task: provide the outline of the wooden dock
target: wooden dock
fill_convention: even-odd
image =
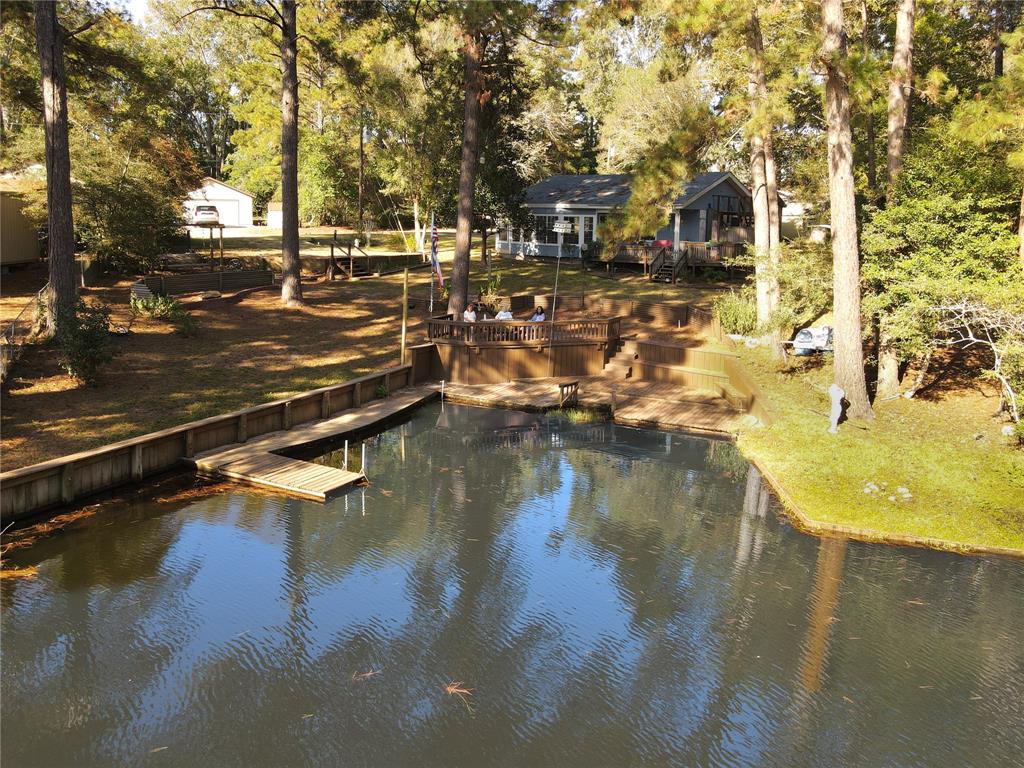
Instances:
[[[614,408],[614,422],[627,425],[676,430],[731,434],[754,419],[738,410],[717,393],[664,383],[631,379],[617,380],[597,376],[574,379],[579,381],[578,400],[580,406],[586,408]],[[514,381],[500,384],[482,385],[448,384],[445,389],[445,399],[452,402],[489,407],[501,407],[531,411],[544,411],[559,407],[559,384],[570,380],[565,377]]]
[[[365,480],[362,471],[354,472],[321,465],[280,455],[282,451],[295,450],[318,442],[331,440],[368,429],[379,423],[416,407],[426,401],[437,397],[437,386],[431,385],[403,389],[392,395],[340,413],[333,417],[299,425],[289,430],[273,432],[243,443],[233,444],[194,456],[193,462],[200,473],[228,478],[309,499],[324,501],[348,487]]]

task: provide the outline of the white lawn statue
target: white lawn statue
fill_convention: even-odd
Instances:
[[[833,383],[828,390],[831,401],[830,418],[830,425],[828,432],[832,434],[837,434],[839,420],[842,414],[842,401],[845,396],[845,392],[837,383]]]

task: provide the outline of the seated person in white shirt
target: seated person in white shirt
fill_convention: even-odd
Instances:
[[[463,316],[463,322],[477,322],[477,316],[474,304],[469,304],[464,311]]]
[[[496,320],[501,321],[507,321],[515,319],[508,308],[501,308],[498,312],[495,317]]]
[[[535,310],[533,314],[530,319],[533,322],[543,322],[547,319],[543,308],[538,306]]]

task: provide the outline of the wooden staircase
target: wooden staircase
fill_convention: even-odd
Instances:
[[[628,379],[633,376],[633,364],[638,355],[635,339],[622,338],[619,343],[619,349],[615,355],[611,356],[603,368],[602,375],[606,378],[621,380]]]
[[[656,264],[657,268],[651,272],[650,279],[651,281],[668,283],[672,283],[674,278],[676,264],[671,258],[667,258]]]

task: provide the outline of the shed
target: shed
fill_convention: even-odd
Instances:
[[[283,225],[282,201],[273,200],[268,203],[267,208],[266,223],[267,227],[281,229]]]
[[[15,186],[5,182],[0,182],[0,265],[6,267],[17,264],[24,264],[38,261],[43,258],[37,229],[25,215],[23,209],[27,203],[17,190]]]
[[[204,177],[200,188],[189,193],[184,203],[189,221],[192,220],[194,209],[200,205],[213,205],[218,209],[220,223],[226,226],[247,227],[253,226],[253,196],[237,188],[210,177]]]

